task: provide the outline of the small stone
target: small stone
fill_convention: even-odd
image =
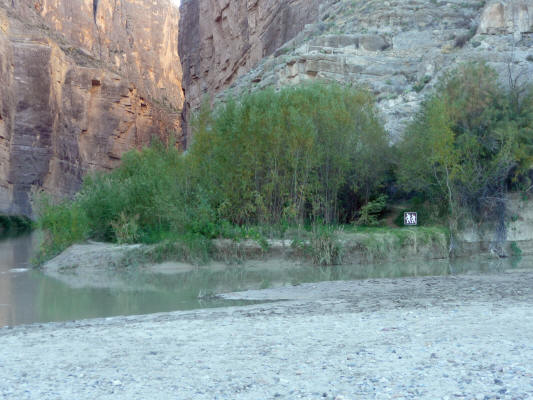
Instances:
[[[501,385],[504,383],[499,379],[495,378],[497,379],[494,379],[494,384]]]

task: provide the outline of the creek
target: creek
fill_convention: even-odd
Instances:
[[[334,267],[318,267],[310,265],[285,267],[275,261],[250,263],[245,266],[198,267],[168,272],[131,268],[116,269],[112,271],[115,284],[111,287],[95,287],[71,284],[51,277],[42,271],[31,267],[31,261],[39,242],[39,233],[0,240],[0,326],[74,320],[125,315],[136,315],[183,310],[252,304],[257,302],[219,299],[216,294],[252,289],[257,289],[324,281],[388,278],[489,273],[500,273],[512,270],[533,269],[533,257],[513,258],[499,260],[482,258],[453,260],[429,260],[363,265],[346,265]]]

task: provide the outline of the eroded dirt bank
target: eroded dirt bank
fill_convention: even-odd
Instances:
[[[226,295],[232,298],[285,299],[289,301],[235,308],[174,313],[0,329],[0,394],[7,399],[122,399],[143,398],[216,399],[323,398],[352,399],[369,398],[452,399],[527,399],[533,395],[533,272],[516,271],[494,275],[332,282]]]

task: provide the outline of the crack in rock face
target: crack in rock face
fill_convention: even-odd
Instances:
[[[94,20],[96,23],[96,17],[98,5],[98,0],[93,0],[93,14]]]

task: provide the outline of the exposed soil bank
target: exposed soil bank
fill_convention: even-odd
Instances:
[[[227,295],[232,298],[291,299],[285,302],[234,308],[91,320],[79,322],[26,326],[0,330],[0,394],[6,399],[121,399],[144,398],[217,399],[323,398],[338,399],[376,398],[435,399],[453,398],[476,399],[527,399],[533,395],[533,272],[515,272],[495,275],[336,282]]]
[[[150,263],[145,255],[153,250],[155,246],[143,245],[122,245],[90,242],[92,243],[74,245],[43,265],[43,270],[46,274],[67,284],[72,287],[121,288],[125,284],[118,274],[128,269],[149,273],[179,274],[195,270],[199,267],[187,262],[171,261],[156,264]],[[337,240],[342,251],[342,265],[365,268],[369,264],[378,266],[385,263],[407,264],[421,264],[448,260],[448,243],[446,233],[437,229],[415,229],[379,230],[369,233],[341,233]],[[309,243],[301,242],[295,246],[292,240],[269,240],[266,247],[251,240],[237,242],[227,239],[213,240],[212,260],[208,265],[200,267],[215,271],[225,269],[229,266],[237,264],[244,268],[261,268],[267,270],[274,270],[313,265]],[[493,257],[489,251],[489,240],[477,240],[463,241],[462,260],[470,256]],[[515,249],[520,249],[521,255],[526,256],[533,254],[533,240],[522,240],[514,242]],[[506,245],[506,254],[513,254],[509,241]],[[429,275],[440,275],[440,273],[429,273]]]
[[[334,240],[342,250],[342,264],[349,264],[383,260],[414,259],[440,259],[448,257],[447,233],[443,230],[438,228],[423,228],[411,229],[377,229],[361,233],[339,233]],[[214,239],[212,243],[211,255],[214,261],[219,261],[227,263],[242,262],[249,260],[285,259],[287,263],[295,264],[310,261],[314,250],[309,240],[266,240],[261,244],[254,240],[235,241],[230,239]],[[74,268],[83,268],[90,269],[105,266],[128,266],[131,261],[143,264],[144,255],[154,249],[154,245],[118,245],[107,243],[89,242],[91,243],[74,245],[44,265],[44,270],[64,270]]]
[[[145,255],[153,250],[155,246],[145,245],[121,245],[91,242],[87,244],[78,244],[70,247],[58,256],[44,264],[43,270],[47,275],[59,280],[72,287],[120,288],[125,285],[118,273],[125,271],[128,266],[143,272],[176,274],[191,271],[198,267],[186,262],[172,261],[156,264],[149,263]],[[443,259],[447,257],[447,243],[445,234],[440,231],[420,231],[407,229],[396,232],[379,232],[370,234],[352,233],[348,234],[344,233],[337,239],[343,253],[342,260],[344,265],[360,265],[374,262],[418,260]],[[304,241],[295,246],[292,240],[268,240],[267,246],[260,246],[256,241],[246,240],[239,242],[227,239],[213,240],[212,251],[213,260],[204,268],[214,271],[224,269],[231,265],[237,264],[245,268],[260,268],[274,270],[313,264],[310,246]]]

